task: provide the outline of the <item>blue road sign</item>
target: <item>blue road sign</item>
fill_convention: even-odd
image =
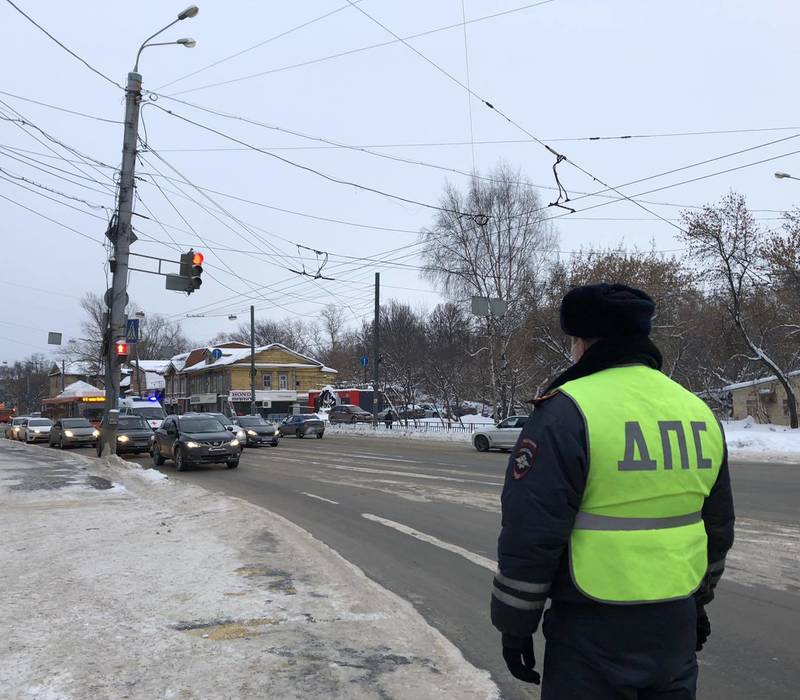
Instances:
[[[131,319],[127,319],[126,332],[126,341],[129,343],[137,343],[139,340],[139,319],[135,318]]]
[[[220,359],[222,356],[222,350],[218,348],[216,348],[211,352],[211,356],[215,361]]]
[[[367,367],[369,364],[369,357],[365,355],[360,358],[360,365],[363,367]]]

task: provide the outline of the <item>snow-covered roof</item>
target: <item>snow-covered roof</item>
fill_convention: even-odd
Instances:
[[[731,391],[756,386],[762,384],[769,383],[777,381],[777,377],[773,375],[770,376],[732,384],[723,387],[723,391]],[[787,376],[790,377],[800,376],[800,370],[796,370],[788,373]]]
[[[143,370],[147,372],[152,372],[162,374],[168,369],[171,360],[141,360],[137,361],[135,360],[130,364],[134,367],[138,366]]]
[[[210,368],[235,364],[250,358],[250,348],[229,348],[217,346],[207,348],[210,351],[218,348],[222,353],[221,357],[212,363],[198,362],[185,368],[185,372],[197,371]],[[293,363],[256,363],[261,367],[286,367],[305,368],[314,367],[324,371],[335,373],[333,369],[324,367],[321,362],[311,357],[298,352],[280,343],[273,343],[255,348],[256,354],[272,349],[280,349],[301,359],[308,360],[309,364]]]
[[[142,389],[153,390],[163,389],[165,386],[165,381],[163,375],[155,372],[143,372],[145,378],[143,384]],[[121,387],[132,387],[137,390],[139,388],[131,373],[121,379],[120,384]]]
[[[106,393],[101,389],[99,389],[83,381],[79,380],[70,384],[69,384],[59,396],[64,398],[71,397],[94,396],[102,396]]]

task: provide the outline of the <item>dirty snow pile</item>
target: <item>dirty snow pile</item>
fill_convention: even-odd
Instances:
[[[760,461],[800,463],[800,430],[776,425],[757,423],[749,417],[740,421],[723,421],[730,458],[735,459]]]
[[[499,693],[487,674],[468,664],[453,645],[425,622],[412,606],[366,578],[361,572],[297,526],[256,506],[181,482],[144,477],[142,470],[109,462],[91,461],[0,440],[0,527],[5,534],[0,554],[0,611],[4,632],[0,646],[0,698],[78,700],[86,698],[201,698],[205,700],[273,698],[409,698],[497,698]]]

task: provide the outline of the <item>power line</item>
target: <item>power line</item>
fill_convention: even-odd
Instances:
[[[1,198],[11,203],[53,223],[73,232],[102,246],[103,245],[103,241],[96,239],[61,222],[51,218],[10,198],[0,194],[0,198]],[[82,212],[87,214],[89,212]]]
[[[465,0],[461,0],[461,8],[464,48],[467,89],[471,89],[471,85],[468,44],[466,19],[465,12]],[[475,146],[474,129],[472,109],[472,96],[468,91],[467,99],[469,126],[470,141],[473,172],[477,172]]]
[[[394,44],[399,40],[392,40],[332,54],[322,57],[265,71],[179,91],[171,94],[178,95],[240,82],[284,71],[307,66],[350,55]],[[542,0],[538,2],[527,4],[523,6],[467,20],[465,24],[470,25],[475,23],[508,15],[554,2],[557,0]],[[454,24],[443,26],[404,37],[403,40],[410,40],[461,27],[463,23],[459,22]]]
[[[97,116],[78,111],[73,110],[43,102],[4,91],[0,90],[0,94],[23,101],[74,115],[83,117],[102,122],[113,124],[124,124],[124,122],[120,120],[115,120]]]
[[[95,68],[84,59],[66,46],[41,25],[19,7],[11,0],[6,0],[6,2],[25,18],[64,50],[78,60],[86,67],[99,76],[119,89],[124,89],[113,80]]]
[[[349,4],[345,4],[333,10],[274,35],[249,47],[229,55],[162,85],[155,89],[159,91],[164,88],[198,74],[242,55],[313,24],[344,10],[349,8]]]
[[[169,115],[243,146],[284,163],[313,174],[334,183],[355,188],[405,203],[472,219],[477,215],[457,211],[391,193],[351,181],[341,179],[305,165],[293,161],[255,146],[223,132],[195,121],[156,104],[154,106]]]

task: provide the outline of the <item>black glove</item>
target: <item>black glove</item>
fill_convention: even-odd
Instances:
[[[535,670],[535,659],[533,643],[533,637],[514,637],[510,635],[502,634],[503,657],[510,672],[517,679],[527,683],[540,684],[540,674]]]
[[[698,605],[697,610],[696,637],[696,652],[700,652],[711,634],[711,626],[710,621],[703,605]]]

